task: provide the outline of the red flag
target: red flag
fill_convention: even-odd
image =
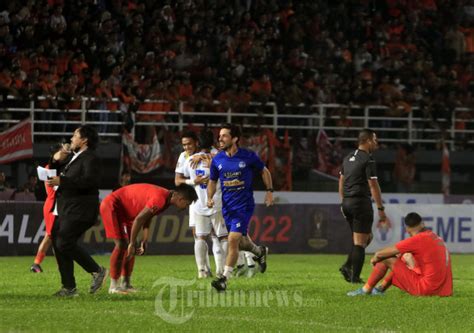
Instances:
[[[130,169],[140,174],[148,173],[160,167],[163,163],[161,146],[155,133],[152,144],[139,144],[135,142],[130,134],[126,132],[122,135],[123,147],[124,151],[123,156],[123,161],[124,165],[129,165],[129,168],[124,168],[128,170]]]
[[[317,156],[317,164],[313,171],[325,177],[335,180],[337,180],[340,167],[342,163],[342,151],[339,141],[333,144],[329,141],[329,137],[324,130],[319,130],[318,134],[316,138]]]
[[[449,151],[446,144],[444,143],[443,142],[442,159],[441,169],[442,177],[442,191],[444,195],[449,195],[450,193],[450,176],[451,172],[450,163]]]
[[[0,133],[0,164],[4,164],[23,159],[32,158],[33,156],[33,149],[32,126],[31,120],[29,118],[16,125]]]

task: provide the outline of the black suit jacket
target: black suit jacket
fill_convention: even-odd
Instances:
[[[65,166],[60,177],[60,185],[56,193],[58,208],[58,214],[61,219],[75,220],[95,223],[99,210],[99,190],[101,175],[101,165],[99,160],[93,151],[85,150],[73,161]]]

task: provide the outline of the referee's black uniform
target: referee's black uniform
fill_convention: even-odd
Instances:
[[[375,161],[369,153],[361,149],[357,149],[352,153],[345,157],[343,163],[341,170],[341,176],[343,180],[341,192],[342,196],[342,212],[350,226],[352,233],[371,234],[374,213],[372,208],[371,193],[369,183],[370,179],[377,179]],[[360,276],[364,262],[365,256],[365,245],[353,243],[351,251],[348,255],[347,262],[339,269],[346,281],[354,283],[362,283]]]
[[[342,211],[351,228],[352,232],[368,234],[371,233],[373,218],[373,211],[371,198],[371,194],[368,182],[369,179],[377,179],[375,162],[371,155],[363,150],[357,149],[345,157],[342,164],[341,173],[344,177],[343,188],[343,192]]]

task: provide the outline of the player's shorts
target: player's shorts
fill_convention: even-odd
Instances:
[[[244,236],[246,236],[248,232],[249,224],[253,213],[253,209],[252,211],[242,211],[244,212],[237,211],[229,212],[224,215],[225,224],[226,224],[228,232],[236,232],[240,233]]]
[[[195,223],[195,232],[196,236],[206,236],[210,234],[213,229],[214,233],[217,237],[223,237],[228,235],[227,228],[225,224],[224,219],[222,215],[222,212],[218,212],[212,215],[208,216],[203,215],[193,212],[193,219]]]
[[[368,234],[372,233],[373,215],[373,211],[371,199],[367,197],[347,197],[343,199],[342,206],[342,212],[345,218],[350,225],[352,230],[352,232]]]
[[[398,288],[407,292],[412,295],[416,296],[429,295],[429,294],[425,292],[421,282],[422,278],[422,275],[417,273],[415,270],[411,269],[398,257],[394,264],[392,269],[393,273],[393,277],[392,282]]]
[[[120,202],[112,196],[107,196],[102,202],[100,206],[100,213],[106,234],[106,238],[111,239],[130,239],[132,224],[133,226],[133,221],[128,221],[121,213],[121,209]]]
[[[194,216],[193,211],[191,205],[189,208],[189,215],[188,224],[190,228],[196,227],[194,226],[196,225]]]

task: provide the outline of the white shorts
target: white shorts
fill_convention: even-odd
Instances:
[[[188,224],[190,228],[196,227],[195,226],[195,219],[193,210],[192,210],[190,206],[189,211],[189,215]]]
[[[195,232],[196,236],[206,236],[210,234],[212,229],[217,237],[227,236],[228,232],[225,224],[223,216],[221,212],[218,212],[214,214],[209,216],[202,215],[195,213],[191,214],[194,216],[189,218],[193,220],[195,224]]]

